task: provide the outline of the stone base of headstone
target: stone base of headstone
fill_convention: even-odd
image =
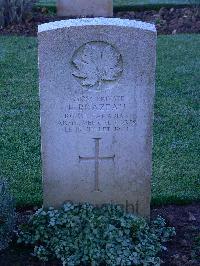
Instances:
[[[96,17],[112,17],[113,15],[113,1],[111,0],[57,0],[57,15],[60,16],[66,17],[70,16],[83,17],[87,16]]]

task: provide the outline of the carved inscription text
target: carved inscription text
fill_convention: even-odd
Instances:
[[[136,120],[136,109],[132,102],[129,102],[128,96],[123,95],[103,96],[82,96],[74,98],[67,102],[64,109],[63,116],[58,122],[59,126],[67,133],[77,133],[100,132],[113,132],[121,130],[127,131],[131,129],[135,126]]]

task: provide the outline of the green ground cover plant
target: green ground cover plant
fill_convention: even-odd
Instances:
[[[186,34],[182,35],[159,36],[157,48],[157,70],[155,107],[153,161],[152,198],[152,204],[185,203],[200,199],[200,181],[199,174],[200,170],[199,159],[199,134],[200,130],[198,102],[200,97],[199,85],[200,81],[200,40],[200,35]],[[13,37],[0,36],[0,43],[0,113],[1,117],[0,158],[1,171],[0,176],[4,176],[9,182],[18,206],[31,205],[40,205],[42,201],[42,181],[40,149],[39,106],[38,72],[37,67],[37,39],[33,37]]]
[[[22,243],[34,245],[34,253],[40,260],[47,261],[55,258],[61,261],[63,265],[145,265],[160,265],[159,253],[166,249],[164,245],[175,233],[175,229],[171,227],[167,227],[164,220],[160,217],[148,224],[145,220],[132,214],[127,214],[118,206],[110,205],[106,205],[100,208],[95,207],[90,204],[72,204],[68,201],[61,209],[57,210],[53,208],[49,208],[49,210],[39,209],[29,222],[30,223],[24,225],[19,233],[18,243]]]

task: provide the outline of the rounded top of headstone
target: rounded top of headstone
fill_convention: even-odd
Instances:
[[[156,29],[154,24],[133,20],[116,18],[84,18],[80,19],[73,19],[57,21],[55,22],[45,23],[38,26],[38,33],[53,30],[64,28],[72,27],[87,26],[114,26],[127,27],[131,27],[149,31],[156,32]]]

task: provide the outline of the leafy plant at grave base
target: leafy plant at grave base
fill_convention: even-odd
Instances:
[[[8,245],[11,240],[12,233],[15,225],[15,216],[14,201],[11,195],[7,184],[6,181],[1,180],[0,183],[0,250],[4,249],[4,248],[8,247]]]
[[[40,260],[47,261],[53,258],[59,259],[63,265],[76,265],[83,264],[100,265],[101,263],[109,265],[160,265],[160,260],[158,253],[164,249],[163,243],[169,240],[175,233],[175,228],[166,227],[164,219],[159,217],[149,224],[143,219],[132,214],[125,213],[121,207],[116,205],[106,205],[99,208],[93,206],[87,203],[83,204],[74,204],[67,202],[61,209],[57,210],[53,208],[49,208],[48,210],[40,209],[33,215],[28,224],[22,226],[19,231],[18,243],[30,244],[34,245],[34,253]]]
[[[0,26],[6,26],[11,23],[18,23],[23,21],[23,20],[32,18],[31,11],[32,7],[31,0],[0,0]]]

